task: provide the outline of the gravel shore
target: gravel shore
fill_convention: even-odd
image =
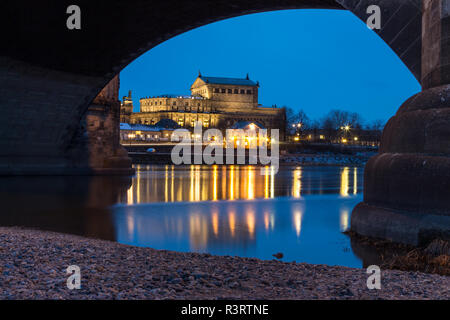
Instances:
[[[49,232],[0,227],[0,299],[446,299],[450,299],[450,277],[431,274],[386,270],[381,273],[382,281],[381,290],[369,290],[366,285],[367,275],[363,269],[356,269],[299,263],[290,263],[224,256],[213,256],[206,254],[182,253],[127,246],[112,242],[96,240]],[[69,265],[78,265],[81,270],[81,290],[69,290],[66,285],[67,275],[66,270]]]

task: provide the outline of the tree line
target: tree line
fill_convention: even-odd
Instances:
[[[380,138],[385,125],[385,122],[381,120],[374,120],[367,123],[358,113],[335,109],[331,110],[322,118],[313,120],[309,118],[303,110],[295,111],[289,107],[285,107],[286,111],[286,124],[287,134],[294,135],[296,134],[300,136],[307,134],[320,132],[328,141],[335,141],[347,137],[369,137],[373,140],[379,141]]]

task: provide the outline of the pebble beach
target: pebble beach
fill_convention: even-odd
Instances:
[[[450,277],[433,274],[387,270],[381,270],[381,290],[368,290],[367,285],[366,269],[355,269],[344,267],[309,264],[224,256],[214,256],[206,254],[175,252],[123,245],[118,243],[44,231],[0,227],[0,299],[270,299],[287,299],[291,300],[306,299],[439,299],[446,300],[450,299]],[[66,283],[69,276],[66,272],[67,266],[79,265],[81,276],[81,289],[68,290]]]

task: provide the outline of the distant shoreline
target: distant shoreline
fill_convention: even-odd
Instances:
[[[280,166],[296,165],[319,166],[354,166],[363,167],[371,157],[378,153],[373,150],[361,148],[355,150],[351,148],[347,147],[341,150],[336,148],[336,146],[321,145],[319,146],[297,146],[293,146],[301,149],[285,150],[280,150],[279,163]],[[133,164],[152,165],[150,164],[172,165],[171,152],[172,145],[153,145],[154,152],[147,152],[148,146],[125,146],[132,160]],[[250,165],[265,166],[262,164],[249,164],[248,149],[245,156],[240,158],[236,154],[234,157],[234,163],[229,165]],[[244,164],[238,164],[238,159],[243,160]],[[191,163],[194,164],[193,155],[191,155],[192,160]],[[223,162],[225,165],[225,157],[223,157]]]

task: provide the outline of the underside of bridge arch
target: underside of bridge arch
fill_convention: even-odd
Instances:
[[[58,0],[33,2],[17,0],[2,2],[2,30],[8,30],[2,39],[0,57],[0,101],[2,112],[0,123],[0,172],[8,174],[97,172],[112,166],[129,166],[119,145],[118,137],[111,125],[117,122],[118,96],[114,89],[99,99],[94,100],[105,85],[118,80],[114,78],[124,67],[146,51],[166,40],[194,28],[219,20],[251,13],[287,9],[312,8],[347,9],[365,21],[368,15],[365,11],[369,5],[380,4],[382,11],[383,27],[378,33],[395,51],[417,78],[421,76],[421,8],[418,0],[192,0],[180,1],[176,0],[76,1],[81,10],[81,30],[68,30],[66,26],[66,9],[74,1]],[[93,113],[87,110],[94,104]]]
[[[382,28],[376,32],[389,45],[426,89],[430,89],[401,109],[389,124],[383,136],[382,155],[370,162],[366,170],[365,200],[354,216],[354,231],[372,236],[365,226],[372,223],[363,217],[375,215],[365,213],[376,211],[381,207],[399,210],[411,210],[417,204],[407,195],[397,194],[391,176],[412,188],[412,196],[420,199],[421,212],[434,207],[442,217],[447,217],[449,206],[449,170],[441,175],[449,160],[447,127],[450,122],[448,86],[449,80],[449,0],[215,0],[179,0],[75,1],[81,10],[81,30],[68,30],[66,26],[66,9],[73,1],[62,0],[26,1],[2,1],[0,26],[5,33],[2,38],[0,56],[0,103],[2,115],[0,119],[0,174],[74,174],[102,172],[129,172],[130,162],[118,141],[118,73],[134,59],[165,40],[192,29],[215,21],[252,13],[286,9],[317,8],[349,10],[362,20],[367,20],[367,6],[377,5],[381,8]],[[428,171],[419,167],[433,162],[434,174],[441,177],[432,196],[424,188],[414,189],[414,177],[411,173],[411,181],[396,176],[395,166],[409,168],[429,186]],[[439,122],[438,130],[421,130]],[[402,142],[421,138],[421,144]],[[438,104],[429,103],[428,99],[442,102]],[[398,152],[405,158],[393,158]],[[379,175],[384,177],[380,188]],[[440,204],[436,207],[432,206],[433,200]],[[393,195],[387,202],[386,195]]]

